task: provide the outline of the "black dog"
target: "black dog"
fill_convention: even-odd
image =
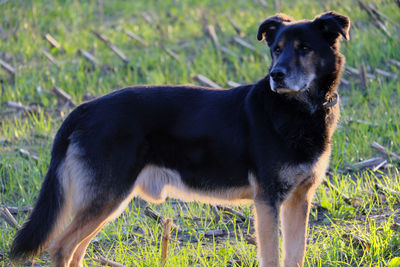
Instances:
[[[310,21],[296,21],[282,14],[268,18],[259,27],[258,40],[265,38],[270,48],[273,61],[268,76],[256,83],[226,90],[181,86],[141,86],[123,89],[81,105],[72,112],[62,125],[55,138],[50,165],[34,210],[26,224],[16,235],[11,251],[11,259],[27,259],[37,254],[54,240],[50,248],[53,264],[57,266],[76,266],[81,265],[87,246],[100,229],[122,211],[135,194],[151,201],[161,202],[167,197],[208,202],[218,202],[249,201],[255,203],[256,223],[260,266],[280,266],[278,223],[281,215],[284,253],[283,260],[285,266],[298,266],[303,264],[310,201],[328,165],[331,138],[339,116],[337,88],[345,58],[339,53],[339,41],[342,35],[347,40],[350,22],[347,17],[329,11]],[[66,228],[62,227],[72,213],[75,217]]]

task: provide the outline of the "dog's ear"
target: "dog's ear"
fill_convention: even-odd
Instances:
[[[263,22],[259,27],[257,35],[257,39],[260,41],[264,39],[265,38],[269,47],[273,43],[275,36],[275,35],[278,30],[282,25],[285,22],[290,22],[294,20],[290,17],[284,14],[277,14],[277,15],[270,17]]]
[[[347,40],[349,40],[350,19],[346,16],[333,12],[326,12],[316,17],[313,22],[317,27],[322,32],[325,37],[331,44],[335,43],[337,39],[341,36]]]

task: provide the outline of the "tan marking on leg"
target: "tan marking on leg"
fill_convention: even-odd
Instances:
[[[308,219],[310,208],[310,204],[313,196],[324,175],[329,163],[330,149],[330,145],[312,164],[302,164],[295,166],[287,166],[281,169],[280,175],[282,180],[294,183],[294,188],[289,194],[281,206],[281,225],[283,237],[283,256],[284,266],[303,266],[306,245],[306,241],[308,226]]]
[[[295,189],[283,203],[281,207],[281,226],[283,237],[283,257],[284,266],[303,266],[306,247],[306,241],[308,226],[308,220],[311,200],[315,191],[315,185],[311,182],[303,184]]]
[[[120,214],[129,202],[132,194],[125,199],[119,206],[116,200],[112,201],[105,206],[99,214],[91,216],[89,215],[92,211],[90,206],[78,212],[77,214],[71,223],[59,237],[55,240],[53,245],[50,249],[52,259],[54,266],[70,266],[75,251],[77,251],[76,259],[83,260],[84,251],[87,246],[85,243],[90,241],[104,226],[107,223]],[[79,266],[80,262],[75,262],[75,266]]]
[[[73,255],[70,265],[71,267],[74,266],[79,266],[77,267],[83,266],[83,261],[86,250],[91,241],[97,234],[101,229],[102,228],[99,228],[82,241],[78,246],[74,252]]]
[[[258,249],[259,267],[273,267],[280,266],[279,253],[279,240],[278,223],[278,219],[277,214],[274,213],[273,208],[262,200],[255,200],[255,208],[256,212],[255,221],[255,226],[257,239]]]
[[[110,214],[101,224],[102,226],[97,228],[82,241],[79,244],[76,248],[73,254],[73,256],[71,262],[71,266],[82,266],[82,264],[86,250],[92,239],[95,237],[105,224],[111,221],[117,217],[123,212],[130,201],[132,200],[133,196],[133,191],[119,206],[115,211]]]
[[[100,224],[100,225],[89,234],[84,237],[80,243],[76,246],[73,252],[73,254],[70,267],[71,266],[82,266],[82,261],[83,261],[86,250],[91,241],[103,227],[106,224],[119,216],[126,208],[132,199],[134,195],[134,190],[132,190],[132,191],[117,207],[111,208],[112,210]],[[112,205],[112,203],[109,204]]]
[[[101,229],[105,223],[103,222],[107,219],[109,212],[104,211],[100,214],[98,216],[87,219],[87,215],[85,213],[91,211],[85,211],[77,214],[77,215],[71,223],[59,237],[55,241],[53,245],[50,249],[51,258],[54,265],[59,267],[64,266],[69,267],[72,259],[73,254],[79,244],[92,233],[98,229]]]

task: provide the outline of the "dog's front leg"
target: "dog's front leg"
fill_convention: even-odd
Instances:
[[[281,224],[283,239],[283,261],[285,267],[303,266],[305,253],[308,219],[310,208],[311,200],[315,190],[312,182],[303,184],[294,190],[282,204],[281,211]]]
[[[270,204],[269,202],[261,199],[256,199],[255,202],[256,218],[255,223],[257,239],[258,247],[258,251],[259,267],[275,267],[280,266],[279,251],[279,230],[278,232],[279,209]]]

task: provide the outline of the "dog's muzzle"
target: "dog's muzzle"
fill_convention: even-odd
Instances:
[[[275,67],[270,73],[270,84],[272,91],[279,93],[293,93],[297,91],[299,91],[298,90],[287,88],[287,87],[284,81],[287,74],[287,71],[283,68],[279,67]]]
[[[306,78],[301,76],[297,77],[288,77],[285,68],[274,68],[270,73],[270,84],[271,90],[275,92],[280,94],[289,93],[294,93],[292,94],[308,91],[311,81],[313,80],[313,76],[307,77]]]

